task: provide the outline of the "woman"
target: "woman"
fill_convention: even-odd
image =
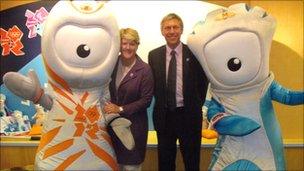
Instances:
[[[112,75],[112,80],[110,84],[111,103],[106,104],[103,110],[107,113],[118,113],[132,122],[131,129],[135,142],[135,146],[133,150],[127,150],[110,129],[110,133],[113,141],[113,144],[121,170],[141,170],[141,165],[144,161],[147,141],[148,126],[147,109],[151,102],[153,94],[153,85],[154,85],[152,72],[150,66],[141,60],[139,56],[136,53],[139,43],[139,36],[136,30],[130,28],[120,29],[121,44],[120,55]]]

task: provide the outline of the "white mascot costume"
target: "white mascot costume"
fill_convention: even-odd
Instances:
[[[208,77],[211,85],[210,90],[212,97],[208,110],[207,118],[219,134],[219,137],[214,151],[211,163],[209,167],[210,170],[285,170],[285,163],[282,139],[279,124],[276,118],[271,101],[274,100],[284,104],[293,105],[303,104],[303,99],[304,93],[285,89],[275,81],[273,73],[269,71],[269,54],[276,23],[274,18],[259,7],[250,8],[244,4],[236,4],[229,7],[216,10],[208,14],[204,22],[199,22],[195,27],[193,33],[188,36],[188,45],[199,61]]]
[[[128,149],[132,149],[134,145],[134,141],[129,129],[131,123],[127,120],[122,118],[117,114],[103,115],[101,108],[109,100],[108,83],[119,53],[120,43],[119,30],[115,19],[106,8],[104,2],[88,1],[60,1],[53,8],[48,16],[42,39],[42,54],[49,81],[50,94],[46,94],[40,85],[37,76],[34,71],[30,71],[27,77],[16,73],[10,72],[4,75],[4,82],[8,89],[22,98],[30,100],[43,106],[44,108],[49,110],[47,119],[44,123],[43,127],[41,140],[37,151],[35,163],[35,169],[40,170],[118,170],[116,159],[109,135],[106,128],[107,124],[110,123],[117,135]]]

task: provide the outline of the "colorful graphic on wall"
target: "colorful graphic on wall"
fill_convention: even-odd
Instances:
[[[42,33],[44,22],[46,19],[48,15],[48,11],[43,7],[42,7],[34,13],[30,10],[26,10],[25,15],[27,18],[26,25],[29,30],[28,37],[29,38],[33,38],[37,36],[37,34],[42,35]]]
[[[11,71],[20,73],[26,75],[30,69],[34,69],[36,72],[41,82],[41,85],[45,85],[47,81],[42,59],[41,55],[40,43],[43,29],[43,25],[51,9],[56,2],[57,1],[40,1],[31,3],[4,10],[0,12],[1,16],[1,26],[0,30],[1,48],[0,46],[1,56],[1,94],[5,95],[6,99],[4,105],[11,111],[6,114],[13,117],[14,113],[13,111],[18,110],[27,118],[31,118],[36,112],[34,105],[30,101],[25,101],[11,93],[3,84],[3,75],[7,72]]]
[[[19,26],[14,25],[13,27],[8,29],[8,31],[7,31],[2,28],[0,28],[0,35],[1,41],[2,53],[1,53],[4,57],[10,54],[11,51],[15,56],[19,56],[24,55],[24,53],[21,49],[24,47],[21,41],[22,35],[23,37],[23,32],[17,27]]]

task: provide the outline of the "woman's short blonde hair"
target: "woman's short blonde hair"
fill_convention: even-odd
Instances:
[[[137,31],[131,28],[124,28],[120,29],[120,38],[122,39],[126,39],[134,41],[138,44],[140,43],[140,40],[139,35]]]

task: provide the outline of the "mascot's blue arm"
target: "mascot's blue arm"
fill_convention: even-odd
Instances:
[[[279,84],[277,82],[273,81],[270,87],[271,92],[271,96],[272,100],[288,105],[296,105],[303,104],[304,102],[304,91],[294,91],[287,89],[283,87]]]
[[[207,101],[209,102],[204,104],[205,107],[205,105],[208,106],[208,110],[207,117],[208,121],[210,121],[212,117],[213,118],[217,113],[221,113],[225,112],[225,111],[222,105],[219,103],[213,98],[211,98],[211,101]]]
[[[223,117],[214,124],[213,126],[219,134],[223,135],[242,136],[247,135],[260,128],[260,125],[252,119],[248,118],[235,114],[232,115],[228,114],[227,115]],[[208,121],[212,123],[213,119],[223,114],[225,111],[222,105],[212,98],[210,104],[209,103],[208,113],[207,115]]]

